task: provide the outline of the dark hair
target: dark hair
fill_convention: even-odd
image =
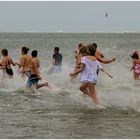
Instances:
[[[89,55],[94,56],[95,56],[96,48],[93,44],[90,44],[89,43],[88,48]]]
[[[54,50],[54,51],[59,52],[59,47],[55,47]]]
[[[33,58],[34,57],[37,57],[38,53],[37,50],[33,50],[31,54]]]
[[[139,56],[137,51],[136,51],[131,55],[129,56],[133,59],[139,59]]]
[[[8,50],[6,49],[2,49],[1,53],[5,56],[8,56]]]
[[[25,54],[27,54],[29,50],[30,49],[24,46],[22,48],[22,52]]]
[[[97,49],[97,45],[98,44],[94,43],[93,44],[95,48],[96,49]]]

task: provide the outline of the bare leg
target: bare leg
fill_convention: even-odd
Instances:
[[[81,85],[79,89],[85,94],[88,94],[86,95],[91,96],[87,88],[87,83],[85,83]]]
[[[45,86],[49,88],[51,88],[49,84],[47,83],[49,82],[44,82],[46,83],[38,84],[36,87],[36,89],[38,89]]]
[[[98,105],[100,104],[98,99],[97,96],[95,89],[95,84],[91,83],[88,83],[88,85],[90,92],[91,97],[92,97],[95,104]]]
[[[137,73],[133,71],[133,75],[135,80],[139,80],[139,74],[137,74]]]

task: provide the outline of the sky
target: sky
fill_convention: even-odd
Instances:
[[[134,1],[136,2],[128,1],[116,1],[118,2],[112,1],[88,1],[90,2],[82,1],[70,1],[72,2],[64,1],[41,1],[23,1],[25,2],[19,1],[0,1],[0,32],[123,32],[127,31],[134,32],[140,32],[140,1]],[[108,11],[108,17],[105,16]]]

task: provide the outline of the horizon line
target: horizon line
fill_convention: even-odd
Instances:
[[[93,32],[84,31],[86,32],[82,31],[76,31],[78,32],[73,31],[69,32],[71,31],[64,32],[66,31],[60,31],[62,32],[58,31],[49,31],[51,32],[47,31],[0,31],[0,33],[61,33],[59,34],[68,33],[140,33],[140,31],[91,31]]]

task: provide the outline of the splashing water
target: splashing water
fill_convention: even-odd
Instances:
[[[52,88],[51,90],[46,87],[38,90],[33,89],[29,90],[26,87],[27,78],[23,79],[17,74],[17,67],[14,67],[14,78],[10,79],[4,79],[2,71],[0,71],[0,111],[2,115],[0,117],[1,122],[0,129],[0,138],[138,138],[140,125],[139,126],[140,98],[139,89],[140,85],[140,81],[134,81],[132,74],[130,71],[131,65],[130,53],[135,47],[135,50],[139,50],[139,44],[140,34],[97,34],[51,34],[34,34],[36,33],[28,34],[24,33],[18,34],[10,33],[12,34],[0,34],[0,48],[8,48],[10,56],[17,62],[20,54],[21,45],[29,46],[31,50],[36,49],[39,51],[39,57],[41,64],[41,73],[42,79],[39,83],[47,81],[49,82]],[[101,103],[102,108],[97,108],[90,97],[82,94],[79,90],[80,82],[79,83],[80,73],[73,83],[70,82],[69,73],[73,71],[75,63],[74,52],[79,42],[88,43],[96,42],[100,51],[104,52],[105,57],[109,58],[116,57],[116,62],[107,65],[103,65],[104,69],[112,75],[113,75],[113,79],[109,78],[106,74],[99,72],[98,82],[96,86],[97,93]],[[63,55],[63,62],[62,73],[56,74],[49,74],[48,72],[51,66],[50,62],[52,58],[53,48],[57,46],[60,47],[60,50]]]

